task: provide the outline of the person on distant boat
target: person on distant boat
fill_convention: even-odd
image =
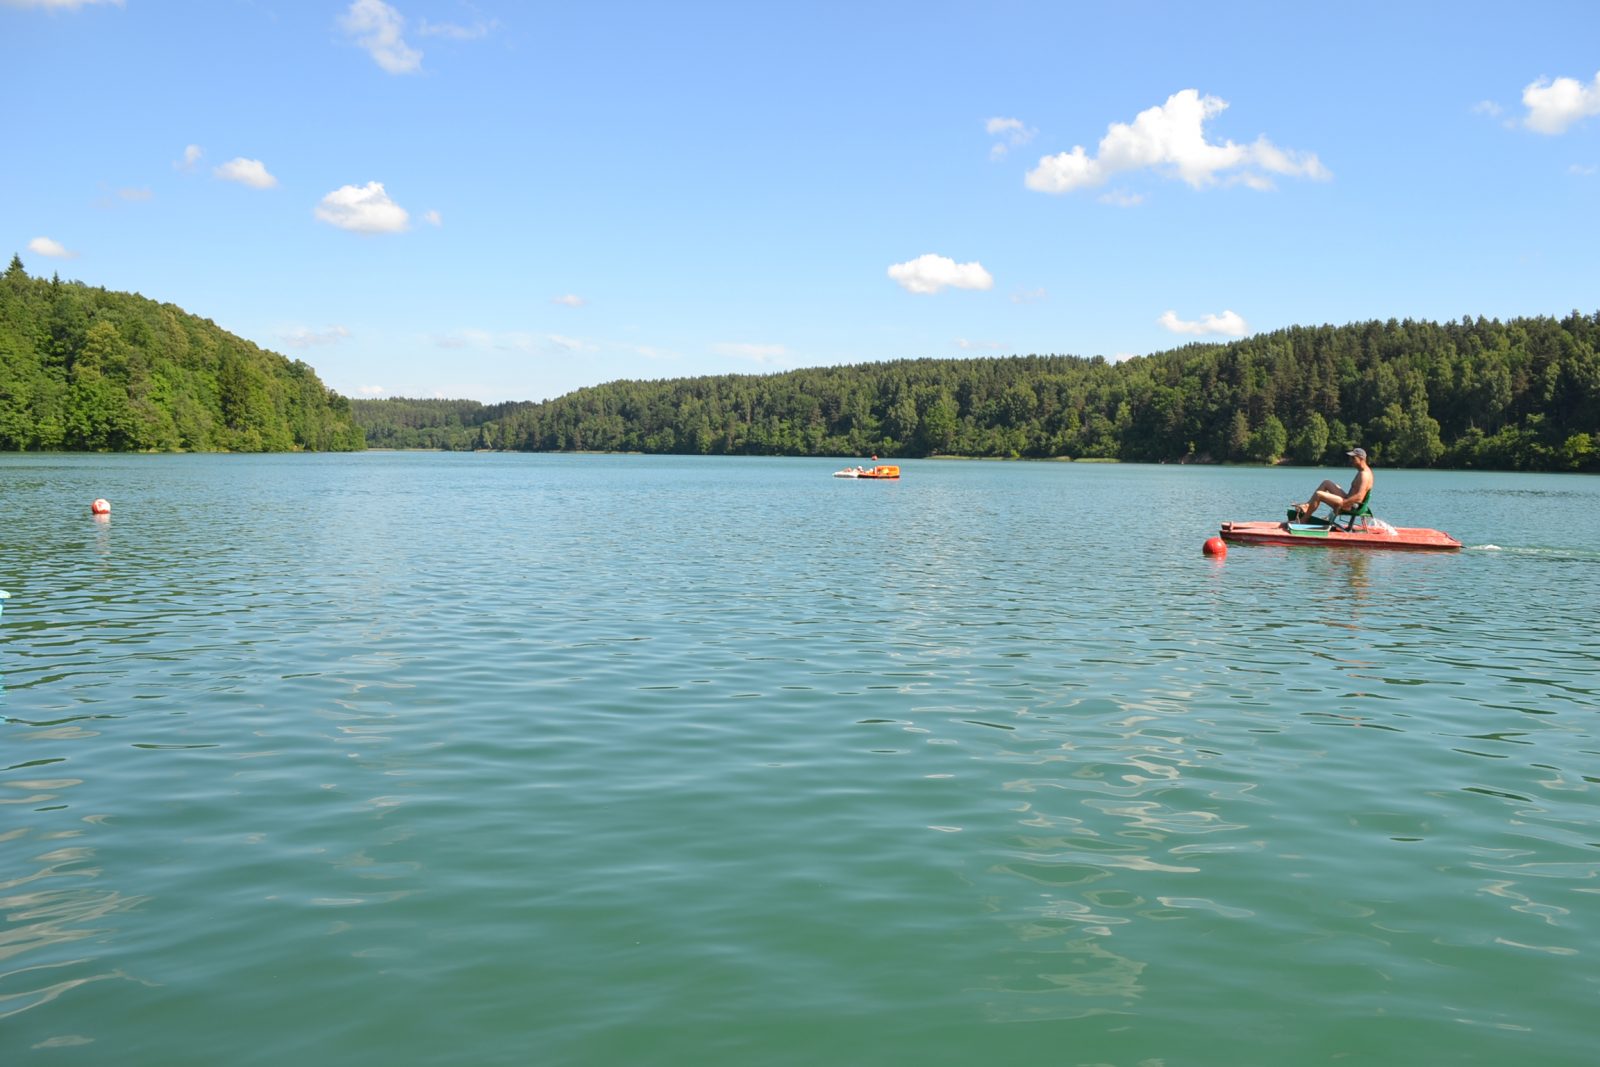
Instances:
[[[1374,475],[1367,461],[1367,455],[1364,448],[1357,447],[1346,453],[1357,472],[1348,492],[1331,480],[1324,480],[1305,503],[1293,504],[1298,522],[1305,522],[1323,503],[1330,507],[1334,516],[1354,509],[1362,503],[1373,488]]]

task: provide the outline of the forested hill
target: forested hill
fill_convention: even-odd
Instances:
[[[1225,344],[1199,344],[1115,364],[1096,358],[1049,356],[951,360],[912,360],[756,375],[617,382],[586,388],[549,401],[486,407],[470,401],[357,400],[352,407],[372,446],[725,454],[1037,457],[1108,458],[1135,461],[1275,461],[1342,464],[1345,449],[1360,444],[1379,464],[1537,470],[1600,470],[1600,314],[1561,319],[1470,320],[1441,324],[1407,320],[1287,329]]]
[[[364,436],[352,418],[347,400],[325,387],[310,366],[263,349],[174,306],[78,283],[30,278],[15,255],[0,282],[0,450],[140,450],[245,451],[344,450],[364,448]]]

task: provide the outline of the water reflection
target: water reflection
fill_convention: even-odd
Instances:
[[[1148,964],[1117,953],[1104,939],[1077,926],[1077,905],[1042,906],[1030,920],[1012,923],[1017,936],[1028,947],[1014,951],[1008,961],[1014,971],[990,988],[983,1007],[989,1022],[1015,1022],[1081,1019],[1104,1015],[1136,1015],[1139,1001],[1146,990],[1141,980]]]
[[[1007,767],[1025,763],[1050,773],[1004,778],[997,783],[1023,833],[1010,833],[984,876],[994,889],[985,907],[1005,921],[1018,945],[1004,953],[1009,969],[991,987],[985,1009],[992,1020],[1067,1019],[1136,1012],[1146,990],[1150,925],[1198,915],[1234,918],[1249,916],[1251,909],[1176,889],[1203,871],[1202,859],[1251,852],[1260,846],[1238,836],[1249,829],[1237,805],[1248,784],[1220,781],[1205,768],[1209,757],[1167,719],[1193,708],[1192,692],[1154,687],[1121,704],[1080,703],[1073,711],[1032,708],[1002,754]]]
[[[28,807],[44,816],[31,826],[20,826],[0,836],[5,855],[22,856],[31,841],[39,850],[24,862],[8,864],[0,888],[0,1020],[49,1003],[83,985],[126,976],[118,969],[106,970],[80,943],[114,941],[119,928],[108,920],[139,907],[144,898],[93,885],[105,873],[96,863],[96,850],[84,840],[88,828],[49,829],[58,822],[52,816],[68,809],[64,793],[84,783],[72,778],[14,778],[1,783],[7,791],[0,804],[12,808]],[[92,828],[100,821],[92,816],[77,820]],[[33,767],[27,763],[11,770]]]

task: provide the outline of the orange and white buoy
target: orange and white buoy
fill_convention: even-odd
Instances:
[[[96,498],[91,505],[91,512],[95,515],[109,515],[111,510],[111,506],[108,500],[101,498]]]

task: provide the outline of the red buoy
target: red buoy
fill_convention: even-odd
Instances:
[[[96,498],[91,505],[91,512],[96,515],[108,515],[111,510],[111,505],[105,498]]]
[[[1206,556],[1221,558],[1226,556],[1227,552],[1226,543],[1219,537],[1212,537],[1204,542],[1203,551]]]

